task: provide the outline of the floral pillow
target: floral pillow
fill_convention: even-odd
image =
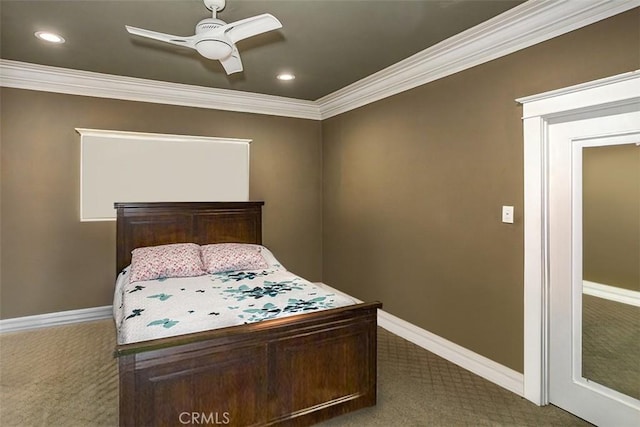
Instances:
[[[152,280],[160,278],[175,277],[185,277],[200,276],[206,274],[203,267],[199,245],[192,243],[181,243],[156,246],[137,248],[132,251],[132,259],[130,275],[130,283],[138,281]]]
[[[204,268],[209,274],[240,270],[250,270],[263,269],[269,267],[261,253],[262,247],[258,245],[234,243],[217,244],[205,245],[201,247],[201,251]]]

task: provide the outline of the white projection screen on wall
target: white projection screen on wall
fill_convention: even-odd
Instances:
[[[77,128],[80,138],[81,149],[80,182],[80,221],[96,221],[115,220],[114,202],[248,201],[249,195],[249,145],[252,140],[240,139],[128,132]]]

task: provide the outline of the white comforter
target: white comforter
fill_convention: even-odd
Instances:
[[[239,271],[184,278],[171,278],[129,283],[129,266],[118,276],[114,298],[114,312],[119,344],[125,344],[260,321],[280,317],[354,304],[353,300],[330,290],[301,278],[281,267],[277,266],[264,270]]]

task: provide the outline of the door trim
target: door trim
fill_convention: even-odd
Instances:
[[[549,252],[548,168],[549,121],[572,114],[593,111],[603,108],[640,103],[640,69],[631,72],[553,91],[517,99],[523,106],[524,150],[524,332],[524,397],[537,405],[547,405],[549,401],[549,362],[548,358],[549,336]]]

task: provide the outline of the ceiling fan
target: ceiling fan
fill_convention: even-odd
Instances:
[[[218,11],[224,9],[227,0],[204,0],[205,7],[212,11],[212,18],[206,18],[197,23],[194,36],[184,37],[161,33],[129,26],[125,26],[128,32],[132,34],[194,49],[201,55],[206,58],[220,61],[227,74],[243,71],[243,67],[237,47],[235,42],[257,35],[283,27],[280,21],[268,13],[244,19],[228,24],[216,17]]]

